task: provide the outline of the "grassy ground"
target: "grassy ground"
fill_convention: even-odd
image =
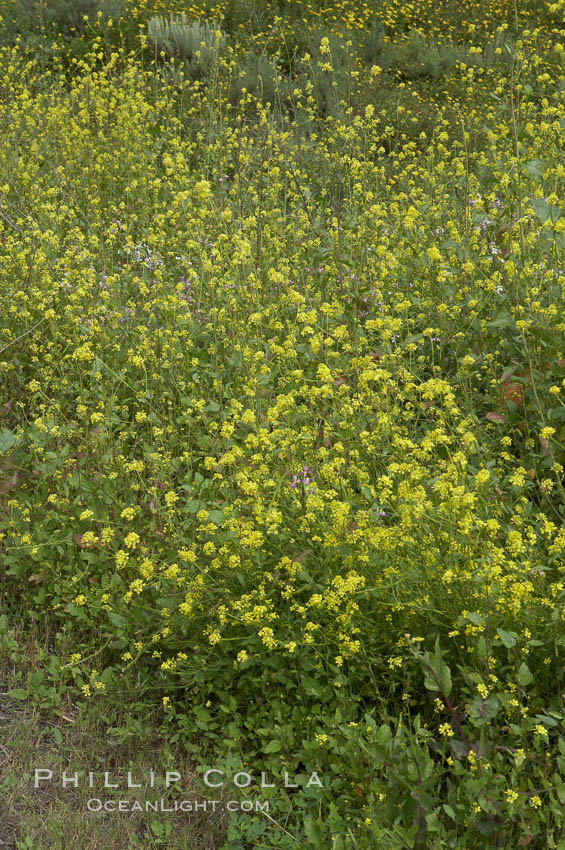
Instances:
[[[155,848],[159,847],[216,849],[223,845],[229,813],[225,807],[234,796],[229,789],[207,788],[194,762],[182,748],[174,746],[151,716],[132,713],[126,701],[104,700],[91,707],[81,706],[67,693],[57,710],[48,710],[8,695],[18,691],[17,669],[31,673],[38,668],[38,645],[29,640],[30,635],[11,631],[8,636],[4,631],[3,657],[6,663],[0,682],[0,791],[0,846],[8,848],[51,848],[61,850],[77,845],[79,835],[81,848]],[[127,801],[127,811],[98,811],[100,799],[104,803],[109,800]],[[191,803],[191,810],[179,810],[179,802]],[[142,804],[143,811],[136,811],[136,800]],[[145,801],[150,801],[154,806],[145,810]],[[167,788],[167,771],[171,774]]]
[[[3,843],[29,848],[83,847],[321,848],[564,848],[565,404],[562,3],[370,4],[230,3],[180,9],[156,3],[4,3],[0,52],[0,542]],[[217,812],[88,812],[89,787],[60,788],[61,769],[143,775],[142,790],[124,789],[125,798],[153,798],[147,775],[177,769],[183,780],[164,797],[212,798],[201,777],[208,767],[224,772]],[[269,810],[229,811],[232,800],[269,803]],[[35,768],[53,770],[54,780],[33,788]],[[273,789],[258,786],[261,774],[273,778]]]
[[[154,736],[133,747],[116,744],[107,739],[107,728],[100,720],[100,713],[86,718],[76,709],[74,714],[47,721],[36,711],[24,711],[16,702],[2,698],[2,790],[0,846],[10,848],[52,848],[62,850],[76,845],[78,835],[84,849],[109,848],[123,849],[160,847],[216,849],[223,845],[228,815],[225,809],[228,799],[214,791],[206,795],[194,789],[203,784],[193,773],[193,764],[177,756],[173,768],[182,775],[182,782],[177,782],[166,791],[164,769],[151,789],[151,771],[164,765],[164,740],[156,736],[155,727],[146,730]],[[100,804],[116,800],[128,805],[128,811],[97,811]],[[79,771],[79,785],[62,786],[64,774],[71,779]],[[153,808],[139,813],[134,809],[137,800],[145,807],[145,800],[153,802]],[[104,790],[104,771],[109,771],[108,783],[120,785],[119,790]],[[173,811],[182,800],[191,803],[194,811]],[[88,771],[94,771],[97,784],[92,790],[88,786]],[[131,774],[130,784],[141,784],[141,790],[127,787],[128,770]],[[45,771],[38,775],[39,787],[35,787],[35,770]]]

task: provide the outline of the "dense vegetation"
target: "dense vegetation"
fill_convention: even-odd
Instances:
[[[153,2],[3,2],[0,56],[0,536],[3,593],[0,644],[11,674],[9,698],[53,716],[68,704],[107,717],[118,736],[143,738],[148,724],[198,764],[297,779],[298,789],[241,788],[239,795],[270,800],[269,814],[233,814],[216,847],[231,848],[565,848],[565,491],[565,288],[563,3],[464,2],[223,2],[199,6]],[[158,821],[138,846],[194,846]],[[305,787],[313,770],[325,787]]]

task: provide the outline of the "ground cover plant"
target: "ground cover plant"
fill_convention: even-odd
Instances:
[[[25,848],[68,847],[64,811],[86,824],[85,846],[252,848],[565,848],[565,493],[565,316],[563,3],[275,3],[84,3],[80,18],[63,3],[0,3],[0,512],[2,717],[12,718],[3,739],[2,791],[8,803],[4,844]],[[229,792],[247,805],[197,818],[163,813],[114,819],[85,812],[85,793],[31,792],[34,768],[94,770],[107,761],[116,775],[154,768],[159,742],[164,763],[186,765],[186,786],[210,796],[201,776],[210,768],[223,771]],[[21,744],[38,722],[37,749]],[[248,772],[254,780],[240,786],[232,778]]]

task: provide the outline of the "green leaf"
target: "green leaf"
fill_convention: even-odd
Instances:
[[[440,647],[439,635],[438,634],[435,644],[435,660],[434,667],[440,683],[441,691],[445,696],[448,696],[451,690],[452,686],[451,674],[450,669],[443,659],[443,653]]]
[[[82,620],[86,620],[87,616],[83,608],[79,606],[72,602],[69,602],[65,607],[65,611],[71,615],[76,617]]]
[[[28,684],[31,689],[35,690],[41,685],[43,678],[44,674],[44,670],[39,670],[32,673],[28,674]]]
[[[554,784],[556,785],[557,795],[559,800],[563,805],[565,802],[565,784],[561,778],[559,774],[555,773],[554,776]]]
[[[323,690],[323,686],[317,679],[310,677],[306,677],[303,682],[303,686],[306,694],[310,696],[319,697],[322,695]]]
[[[12,699],[20,700],[24,700],[28,698],[29,694],[27,690],[21,688],[17,688],[11,690],[7,692],[7,696]]]
[[[436,639],[434,655],[431,657],[429,652],[425,652],[423,656],[424,686],[429,690],[442,693],[448,697],[452,687],[452,682],[450,669],[443,659],[443,652],[440,647],[439,638],[439,634]]]
[[[515,325],[515,321],[509,310],[505,307],[501,307],[491,320],[487,322],[487,327],[496,329],[509,328],[513,328]]]
[[[93,376],[98,373],[102,373],[105,368],[104,364],[99,358],[95,357],[92,362],[92,367],[89,374]]]
[[[532,198],[530,202],[535,215],[543,223],[551,216],[551,221],[555,223],[559,219],[561,214],[560,210],[557,206],[548,204],[543,198]]]
[[[121,628],[125,627],[127,621],[124,617],[120,615],[113,612],[108,612],[108,616],[110,620],[116,627]]]
[[[529,684],[533,681],[533,677],[528,667],[525,662],[522,662],[519,669],[517,677],[518,682],[521,686],[525,686]]]
[[[441,824],[438,818],[436,813],[433,811],[425,815],[425,817],[427,828],[429,833],[437,832],[441,831]]]
[[[162,836],[164,829],[162,824],[158,820],[153,819],[150,824],[152,832],[157,836]]]
[[[553,717],[546,715],[542,714],[533,715],[535,719],[541,723],[550,727],[555,727],[559,725],[558,721]]]
[[[512,632],[508,632],[502,629],[497,628],[496,632],[500,638],[505,647],[512,648],[516,643],[517,635]]]
[[[222,525],[224,517],[223,511],[219,510],[213,510],[208,513],[207,521],[215,524],[218,526]]]
[[[480,697],[475,698],[472,704],[471,709],[473,718],[478,721],[478,725],[482,726],[494,718],[498,713],[500,706],[499,700],[494,695],[484,700]]]
[[[475,625],[479,625],[484,623],[484,617],[479,613],[471,612],[467,612],[466,618]]]
[[[449,696],[452,688],[452,682],[450,668],[446,663],[442,661],[440,673],[440,680],[442,693],[446,696]]]
[[[392,739],[393,736],[390,727],[386,724],[382,724],[377,731],[375,738],[376,743],[380,745],[384,745],[389,743]]]
[[[5,454],[13,447],[19,437],[10,430],[5,428],[0,431],[0,454]]]
[[[278,752],[282,749],[282,744],[280,740],[274,739],[262,748],[265,754],[270,754]]]
[[[526,168],[529,174],[541,182],[543,178],[542,165],[543,165],[542,161],[538,160],[533,160],[526,163]]]
[[[314,847],[319,848],[323,847],[323,836],[318,822],[314,820],[312,816],[308,815],[304,820],[304,828],[307,839]]]
[[[541,198],[533,198],[530,202],[535,215],[543,222],[548,218],[549,212],[549,206],[547,202]]]
[[[440,688],[438,683],[434,677],[430,673],[426,673],[424,679],[424,686],[429,690],[433,692],[439,692]]]

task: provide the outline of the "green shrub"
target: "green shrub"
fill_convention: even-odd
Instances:
[[[244,89],[264,103],[270,102],[273,106],[279,101],[281,94],[281,86],[282,80],[278,73],[276,59],[268,57],[265,53],[259,54],[255,51],[250,51],[244,58],[237,63],[233,76],[230,82],[230,98],[237,101],[241,98]]]
[[[350,72],[358,67],[350,49],[339,36],[318,30],[314,35],[306,52],[301,56],[295,56],[295,76],[294,87],[306,92],[311,91],[316,103],[316,112],[321,118],[330,115],[337,116],[344,105],[350,106],[353,87],[353,79]]]
[[[471,62],[466,47],[450,44],[440,44],[434,40],[430,40],[420,33],[414,31],[409,33],[406,42],[385,45],[379,58],[379,64],[385,69],[397,71],[406,79],[426,78],[436,80],[455,68],[458,62]]]
[[[207,21],[202,22],[198,20],[189,23],[184,12],[180,17],[171,15],[168,20],[159,16],[152,17],[148,22],[148,37],[158,57],[164,54],[166,59],[179,59],[187,64],[190,76],[208,75],[211,71],[216,58],[225,45],[225,35],[217,30]]]

